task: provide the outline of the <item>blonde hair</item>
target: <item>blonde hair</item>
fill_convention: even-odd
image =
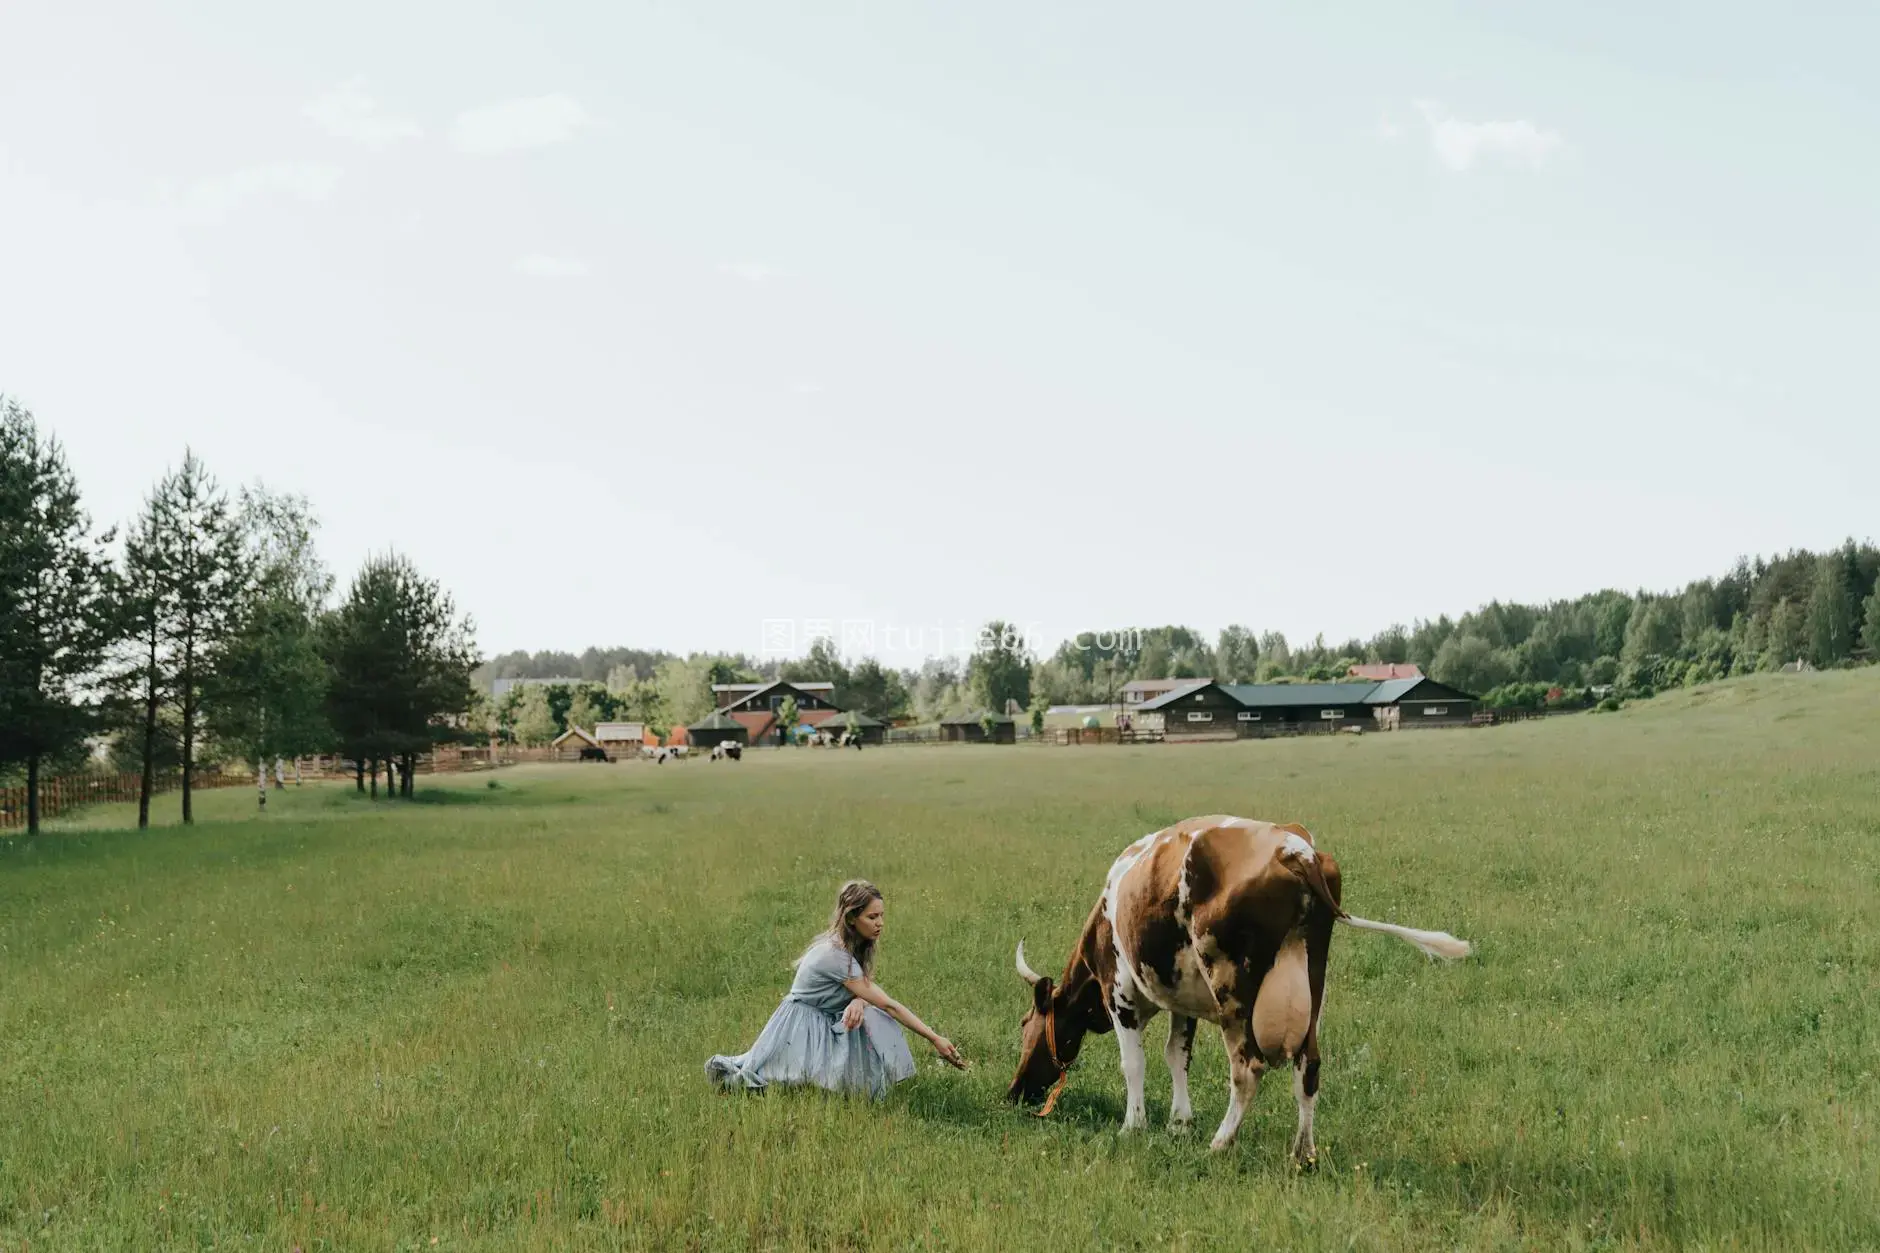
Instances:
[[[854,957],[860,965],[865,976],[872,977],[875,961],[875,942],[862,936],[854,926],[855,919],[875,901],[885,899],[879,889],[870,882],[858,879],[846,882],[839,891],[829,925],[810,947],[826,940]]]

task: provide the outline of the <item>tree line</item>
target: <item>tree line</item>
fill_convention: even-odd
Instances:
[[[239,762],[255,768],[262,805],[269,763],[329,752],[352,760],[357,788],[377,796],[382,772],[388,795],[410,796],[416,759],[442,742],[473,738],[471,674],[479,661],[470,624],[440,587],[395,552],[369,558],[337,603],[334,580],[315,551],[316,519],[306,499],[253,485],[228,494],[193,451],[163,475],[123,527],[96,532],[61,446],[18,401],[0,395],[0,774],[26,783],[29,832],[39,830],[38,781],[100,761],[140,777],[138,826],[147,827],[159,779],[179,778],[182,821],[193,822],[193,781],[205,768]]]
[[[1502,707],[1571,707],[1649,697],[1658,692],[1801,662],[1820,669],[1880,660],[1880,549],[1850,540],[1833,550],[1739,559],[1727,573],[1668,592],[1605,590],[1541,605],[1495,601],[1467,614],[1391,626],[1367,639],[1292,644],[1283,633],[1230,624],[1213,636],[1179,624],[1086,632],[1039,657],[1008,623],[989,622],[972,656],[930,658],[917,668],[892,668],[873,658],[845,660],[831,639],[817,639],[803,658],[761,664],[744,655],[638,653],[654,662],[648,675],[616,663],[604,683],[512,689],[501,729],[525,742],[545,742],[592,711],[666,727],[698,720],[713,708],[709,683],[782,678],[833,682],[835,704],[882,718],[929,722],[1020,707],[1037,714],[1048,705],[1114,703],[1132,679],[1207,677],[1230,683],[1336,682],[1358,663],[1410,662],[1428,675]],[[514,674],[565,674],[595,658],[634,651],[590,649],[582,655],[513,653],[503,660]]]

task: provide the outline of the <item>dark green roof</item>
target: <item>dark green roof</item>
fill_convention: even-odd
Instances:
[[[943,719],[940,725],[981,725],[990,712],[982,710],[956,717]],[[1009,715],[992,713],[990,716],[993,722],[1000,724],[1011,723],[1015,720]]]
[[[1337,683],[1247,684],[1213,684],[1201,681],[1140,705],[1137,709],[1144,712],[1158,712],[1173,708],[1208,686],[1216,686],[1231,699],[1245,708],[1269,708],[1393,704],[1417,689],[1428,686],[1427,696],[1436,699],[1473,700],[1472,696],[1423,676],[1396,680]]]
[[[1376,691],[1366,698],[1366,704],[1380,705],[1395,703],[1414,694],[1418,700],[1440,700],[1465,701],[1477,699],[1460,689],[1441,683],[1426,676],[1381,681]]]
[[[715,711],[705,718],[688,726],[687,731],[743,731],[747,729],[742,724],[720,711]]]
[[[1260,708],[1355,704],[1364,703],[1379,685],[1375,680],[1355,683],[1310,683],[1288,684],[1223,685],[1224,691],[1247,708]]]
[[[1212,684],[1212,680],[1200,679],[1153,699],[1139,704],[1134,709],[1145,712],[1157,711],[1195,692]],[[1224,684],[1222,690],[1227,690]]]
[[[836,726],[848,727],[851,723],[858,728],[883,727],[887,724],[860,711],[845,711],[819,723],[821,727]]]

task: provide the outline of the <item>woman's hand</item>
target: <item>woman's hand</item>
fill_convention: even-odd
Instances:
[[[952,1065],[963,1068],[964,1061],[957,1048],[946,1037],[934,1037],[933,1046],[940,1057]]]
[[[852,1000],[843,1013],[841,1021],[845,1031],[853,1031],[863,1023],[867,1002],[858,998]]]

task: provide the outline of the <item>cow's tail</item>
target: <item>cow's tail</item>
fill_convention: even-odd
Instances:
[[[1338,921],[1355,928],[1389,934],[1412,945],[1430,956],[1454,961],[1467,956],[1473,951],[1470,943],[1443,932],[1422,930],[1340,914]]]

